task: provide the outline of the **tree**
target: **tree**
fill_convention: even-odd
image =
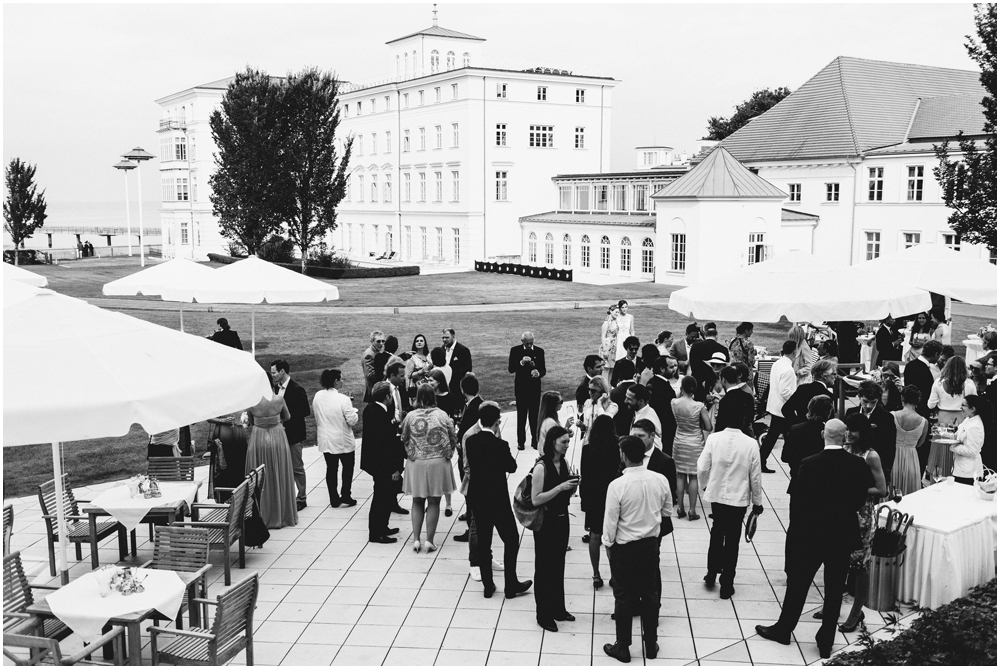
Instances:
[[[730,118],[718,117],[711,117],[708,121],[708,139],[717,140],[724,139],[744,126],[757,116],[765,112],[792,93],[786,86],[772,90],[765,88],[754,92],[749,100],[744,101],[735,107],[735,113]]]
[[[213,212],[218,218],[222,235],[244,247],[249,254],[256,254],[267,238],[280,231],[291,210],[291,194],[287,186],[289,177],[284,171],[285,159],[281,131],[282,84],[265,73],[248,68],[245,72],[238,73],[230,84],[219,109],[212,113],[209,120],[213,138],[218,150],[215,161],[217,168],[209,181],[212,191]]]
[[[996,4],[975,4],[975,18],[978,40],[966,35],[966,48],[971,58],[977,62],[981,71],[980,80],[988,94],[981,101],[985,118],[983,131],[987,136],[983,145],[977,146],[976,141],[959,133],[958,141],[962,156],[961,161],[953,162],[949,159],[949,141],[934,148],[939,163],[933,172],[942,189],[946,206],[953,210],[948,219],[949,226],[966,242],[985,245],[995,253],[997,248],[996,219],[997,190],[996,99]]]
[[[336,209],[346,193],[347,181],[347,168],[351,155],[353,140],[346,140],[343,157],[338,161],[334,138],[341,118],[338,97],[339,83],[333,74],[308,67],[298,74],[289,74],[283,90],[282,131],[285,137],[285,171],[290,181],[293,194],[291,212],[287,224],[289,237],[299,249],[303,274],[310,249],[330,231],[336,228]]]
[[[19,265],[18,254],[21,243],[43,225],[47,216],[46,211],[45,191],[38,193],[35,181],[36,167],[14,157],[5,171],[5,180],[7,195],[3,207],[5,229],[10,235],[14,244],[14,263]]]

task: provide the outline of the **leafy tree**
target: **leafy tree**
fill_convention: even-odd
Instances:
[[[213,211],[218,218],[222,235],[244,247],[253,256],[270,235],[280,232],[291,208],[291,194],[287,186],[288,176],[285,172],[281,127],[282,109],[282,84],[265,73],[248,68],[245,72],[237,73],[227,90],[220,108],[212,113],[209,120],[213,138],[218,150],[215,161],[217,168],[211,179]]]
[[[980,81],[989,94],[982,99],[985,119],[983,133],[988,135],[983,146],[977,146],[975,141],[959,133],[958,140],[962,155],[961,161],[953,162],[949,159],[949,141],[934,147],[939,164],[934,170],[935,177],[942,186],[946,206],[953,210],[948,219],[949,226],[966,242],[985,245],[995,253],[997,247],[996,220],[997,187],[996,102],[997,83],[996,78],[996,4],[975,4],[975,18],[978,40],[966,35],[966,48],[971,58],[977,62],[981,70]]]
[[[789,95],[791,91],[786,87],[781,87],[773,90],[765,88],[755,91],[749,100],[744,101],[735,107],[735,112],[730,118],[720,117],[711,117],[708,121],[708,134],[707,139],[718,140],[724,139],[744,126],[754,118],[765,112]]]
[[[336,209],[346,193],[348,164],[351,155],[353,140],[346,141],[343,156],[338,160],[334,137],[341,118],[338,97],[339,83],[333,74],[308,67],[300,73],[288,76],[283,92],[283,110],[282,131],[285,137],[285,165],[293,195],[291,212],[287,224],[289,237],[300,250],[302,270],[304,274],[310,249],[336,226]]]
[[[18,250],[22,242],[43,225],[47,216],[46,211],[45,190],[38,194],[35,180],[36,166],[25,163],[15,156],[5,170],[5,182],[7,194],[3,207],[5,229],[10,235],[14,244],[14,264],[18,264]]]

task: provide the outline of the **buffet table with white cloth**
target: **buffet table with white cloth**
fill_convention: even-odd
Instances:
[[[970,588],[987,582],[996,576],[997,516],[997,502],[982,500],[975,487],[955,483],[950,479],[905,496],[899,503],[889,505],[914,516],[914,523],[907,536],[907,547],[902,557],[898,599],[903,602],[914,602],[921,607],[935,608],[965,595]]]

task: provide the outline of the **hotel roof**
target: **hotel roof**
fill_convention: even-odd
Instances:
[[[408,35],[388,41],[386,44],[390,44],[396,42],[412,37],[421,35],[452,38],[463,39],[478,41],[486,41],[486,39],[444,28],[435,25],[426,29],[412,33]]]
[[[720,146],[716,148],[691,171],[664,187],[653,196],[657,198],[740,199],[749,198],[784,199],[788,194],[747,169],[728,151]]]
[[[944,96],[919,100],[916,112],[908,134],[908,140],[912,142],[924,139],[954,137],[960,130],[966,136],[984,135],[985,118],[981,101],[983,96],[976,94],[964,94],[966,95]]]
[[[656,218],[655,214],[593,213],[544,212],[519,218],[520,222],[528,222],[558,224],[596,224],[629,227],[655,227]]]

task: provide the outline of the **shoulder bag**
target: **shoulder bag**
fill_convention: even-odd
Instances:
[[[518,485],[513,495],[512,506],[515,516],[520,524],[530,530],[537,531],[541,529],[544,519],[545,506],[534,506],[531,501],[532,475],[530,471]],[[531,469],[541,461],[540,458]]]

